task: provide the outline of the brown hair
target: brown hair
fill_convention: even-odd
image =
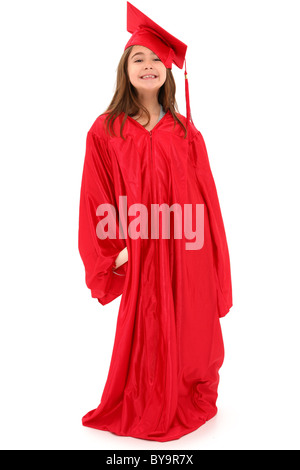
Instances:
[[[131,83],[127,71],[128,59],[133,47],[131,46],[125,50],[120,60],[117,71],[116,91],[108,108],[103,114],[108,114],[105,120],[107,132],[111,135],[110,128],[111,127],[114,135],[116,135],[113,128],[113,124],[116,118],[124,111],[125,114],[120,131],[122,137],[125,141],[122,131],[128,116],[135,116],[141,109],[146,113],[148,120],[144,127],[148,125],[150,121],[150,113],[139,101],[136,88]],[[178,107],[175,96],[176,90],[176,84],[171,69],[167,69],[166,81],[159,91],[158,98],[159,103],[163,106],[165,112],[170,111],[174,119],[174,128],[177,122],[181,125],[185,132],[185,139],[187,135],[187,129],[177,116],[178,111]]]

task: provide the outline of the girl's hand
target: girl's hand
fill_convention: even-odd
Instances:
[[[126,246],[119,254],[115,261],[115,264],[114,269],[116,269],[120,267],[121,265],[125,264],[128,260],[128,251]]]

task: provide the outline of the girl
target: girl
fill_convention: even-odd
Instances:
[[[176,88],[171,69],[173,63],[182,68],[187,47],[128,3],[127,27],[132,36],[126,46],[118,68],[116,92],[107,111],[98,117],[88,131],[80,197],[79,230],[79,251],[85,267],[87,284],[93,296],[104,306],[122,294],[109,373],[99,406],[83,416],[83,425],[125,436],[160,441],[174,440],[198,428],[215,415],[220,368],[225,358],[220,320],[232,307],[232,293],[229,255],[222,215],[203,137],[190,118],[187,82],[187,118],[179,113],[175,97]]]

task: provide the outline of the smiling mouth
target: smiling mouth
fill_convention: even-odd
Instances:
[[[139,78],[141,78],[141,79],[145,80],[149,80],[153,79],[151,80],[158,78],[156,75],[146,75]]]

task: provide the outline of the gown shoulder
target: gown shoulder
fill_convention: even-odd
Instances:
[[[103,113],[96,118],[90,127],[90,128],[88,132],[91,132],[95,134],[100,138],[104,139],[105,140],[107,139],[107,135],[105,131],[106,124],[105,120],[108,115],[108,113]]]
[[[194,123],[190,121],[189,124],[190,141],[193,140],[196,135],[200,133],[198,129],[196,127]],[[183,115],[179,113],[176,113],[176,115],[185,126],[186,128],[187,124],[187,118]]]

